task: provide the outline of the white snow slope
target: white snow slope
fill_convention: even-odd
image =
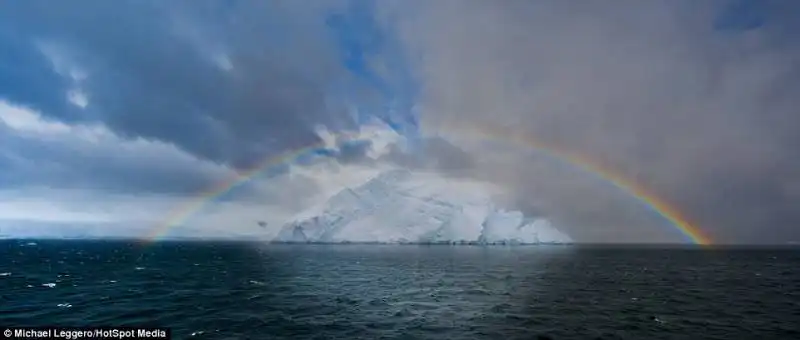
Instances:
[[[491,195],[494,189],[486,184],[467,181],[458,181],[431,174],[413,173],[406,170],[388,170],[359,186],[342,190],[317,207],[306,210],[284,225],[274,240],[283,242],[357,242],[396,243],[469,243],[543,244],[572,243],[571,238],[554,228],[544,219],[526,218],[521,212],[499,210],[492,202]]]

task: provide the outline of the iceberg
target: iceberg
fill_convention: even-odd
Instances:
[[[506,211],[495,206],[492,199],[492,189],[487,185],[450,179],[432,174],[416,173],[403,169],[385,171],[358,186],[345,188],[318,205],[301,212],[283,225],[273,241],[283,242],[338,243],[468,243],[491,244],[563,244],[572,243],[572,239],[552,226],[547,219],[524,216],[520,211]]]

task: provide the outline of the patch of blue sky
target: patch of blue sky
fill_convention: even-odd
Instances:
[[[770,5],[768,0],[731,0],[725,4],[715,19],[713,25],[715,29],[723,31],[745,31],[759,28],[766,24]]]
[[[418,93],[418,85],[415,80],[411,69],[406,60],[405,52],[401,44],[388,28],[380,26],[375,19],[375,1],[367,0],[351,0],[346,11],[327,15],[326,22],[340,50],[341,63],[349,72],[351,77],[334,85],[333,92],[351,106],[354,121],[358,124],[363,124],[376,117],[387,123],[391,128],[413,141],[418,133],[419,124],[418,113],[413,109]]]

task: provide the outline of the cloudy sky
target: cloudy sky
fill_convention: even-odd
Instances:
[[[0,235],[146,235],[178,217],[194,199],[279,154],[324,141],[321,127],[330,132],[353,131],[377,118],[408,142],[376,160],[368,157],[369,143],[346,143],[316,155],[326,160],[277,166],[190,215],[172,232],[212,236],[260,233],[255,220],[280,221],[321,196],[382,166],[432,167],[446,175],[493,182],[509,189],[508,207],[548,216],[579,241],[683,241],[677,232],[641,202],[599,178],[512,140],[534,140],[576,153],[642,185],[673,206],[717,242],[781,243],[800,240],[800,43],[800,4],[790,0],[670,0],[595,2],[552,1],[388,0],[377,5],[367,0],[298,1],[128,1],[79,0],[67,2],[31,0],[0,3]]]

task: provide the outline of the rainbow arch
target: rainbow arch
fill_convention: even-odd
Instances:
[[[646,187],[628,179],[584,155],[578,154],[537,140],[528,136],[510,133],[500,128],[482,127],[451,127],[446,130],[475,137],[506,142],[522,148],[531,148],[552,158],[594,175],[633,197],[670,222],[670,224],[690,242],[697,245],[709,245],[713,243],[709,236],[690,222],[680,211]],[[255,177],[272,169],[277,166],[282,165],[322,148],[326,143],[320,142],[298,149],[289,151],[266,159],[251,168],[215,185],[173,211],[162,224],[157,225],[145,236],[145,240],[157,242],[171,230],[202,209],[207,204],[248,182]]]

